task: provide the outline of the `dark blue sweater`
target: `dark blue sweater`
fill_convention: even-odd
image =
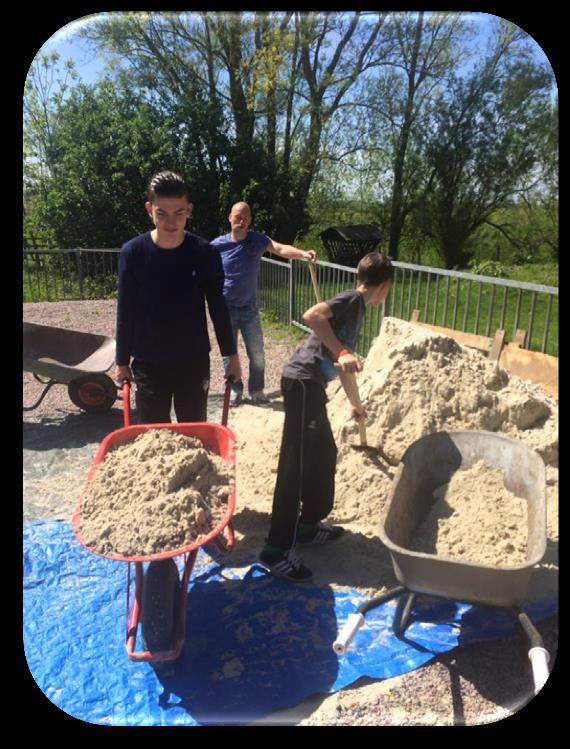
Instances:
[[[231,323],[223,295],[224,273],[219,253],[206,240],[186,232],[183,243],[176,248],[162,249],[153,242],[149,231],[126,242],[120,253],[116,337],[116,365],[128,365],[132,357],[146,362],[168,364],[190,362],[198,355],[207,354],[210,350],[205,308],[206,300],[222,356],[228,356],[237,353]]]

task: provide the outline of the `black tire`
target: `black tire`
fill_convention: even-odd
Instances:
[[[179,610],[180,588],[180,583],[177,566],[173,559],[167,559],[150,563],[144,575],[143,582],[140,620],[142,633],[143,645],[147,650],[153,651],[170,650],[174,645]]]
[[[104,374],[93,374],[76,379],[69,383],[68,388],[68,393],[72,402],[81,409],[90,413],[102,413],[108,411],[117,399],[117,389],[111,378]]]

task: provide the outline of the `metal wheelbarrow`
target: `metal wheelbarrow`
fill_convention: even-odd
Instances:
[[[399,636],[404,631],[417,593],[439,596],[464,602],[507,609],[514,613],[531,642],[530,656],[536,693],[548,678],[548,656],[539,633],[520,607],[525,598],[534,565],[540,562],[546,550],[546,475],[544,462],[537,452],[523,444],[493,433],[482,431],[435,432],[421,438],[408,447],[399,464],[390,489],[385,513],[379,529],[380,538],[389,550],[398,586],[363,604],[352,614],[333,645],[336,654],[344,654],[364,620],[366,612],[393,598],[399,597],[394,620],[394,630]],[[525,563],[506,567],[471,563],[427,553],[415,552],[409,548],[414,535],[436,500],[432,494],[435,489],[449,482],[452,475],[461,468],[468,468],[481,460],[490,468],[502,470],[506,489],[527,501],[527,551]]]
[[[23,327],[23,370],[32,373],[36,380],[46,385],[39,398],[33,405],[23,407],[23,411],[30,411],[38,407],[52,386],[56,384],[67,384],[70,400],[82,410],[92,413],[101,413],[111,408],[117,398],[117,385],[106,372],[113,366],[115,358],[115,340],[109,337],[72,330],[24,322]]]
[[[122,388],[124,408],[124,427],[110,433],[101,443],[88,475],[86,485],[72,519],[73,532],[77,539],[85,548],[99,556],[127,563],[126,649],[129,658],[134,661],[162,662],[175,660],[181,653],[185,638],[186,604],[189,579],[200,547],[212,542],[221,552],[231,552],[234,545],[234,534],[231,520],[235,506],[235,487],[229,494],[225,516],[210,533],[183,547],[146,556],[127,556],[111,553],[102,555],[88,546],[77,527],[81,514],[81,500],[100,463],[113,446],[132,440],[149,429],[169,429],[180,434],[199,438],[206,448],[219,455],[230,464],[235,463],[235,436],[227,426],[231,385],[228,380],[225,391],[221,425],[208,422],[130,425],[130,385],[126,382]],[[181,579],[174,557],[184,555],[184,565]],[[141,624],[143,648],[136,651],[139,623]],[[135,583],[133,599],[131,604],[131,563],[134,567]]]

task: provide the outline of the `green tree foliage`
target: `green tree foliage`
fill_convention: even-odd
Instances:
[[[230,12],[110,12],[88,24],[80,34],[109,60],[105,81],[93,86],[75,85],[72,65],[55,75],[54,58],[40,57],[31,68],[25,90],[25,225],[34,243],[66,246],[117,246],[150,225],[143,206],[146,183],[153,172],[166,168],[181,171],[191,186],[195,207],[192,230],[210,237],[227,230],[227,216],[232,203],[243,198],[252,206],[255,226],[283,241],[317,245],[318,232],[334,224],[375,223],[385,232],[387,250],[398,259],[463,267],[478,253],[485,259],[523,262],[532,256],[557,257],[557,174],[558,116],[549,99],[553,78],[524,49],[525,33],[496,17],[497,38],[473,70],[465,73],[473,18],[460,13],[359,12]]]
[[[125,74],[171,115],[174,130],[188,129],[188,143],[203,160],[199,178],[218,186],[210,192],[209,212],[215,211],[221,228],[226,228],[230,203],[242,198],[251,203],[257,225],[287,242],[308,228],[307,200],[314,179],[319,170],[324,132],[364,71],[379,63],[377,39],[386,14],[340,13],[303,13],[290,11],[277,13],[128,13],[105,19],[85,31],[86,38],[116,55],[128,66]],[[193,110],[198,102],[198,116]]]
[[[148,228],[148,219],[144,210],[145,191],[149,174],[168,165],[174,168],[184,166],[175,144],[168,136],[169,118],[151,106],[135,91],[124,86],[117,88],[108,80],[91,87],[80,84],[60,106],[51,131],[51,145],[47,164],[49,171],[41,181],[41,193],[37,192],[33,201],[33,212],[37,220],[50,229],[60,247],[118,247],[128,238]]]
[[[385,75],[378,80],[375,87],[376,102],[372,101],[372,111],[380,115],[385,141],[389,144],[392,186],[388,227],[388,253],[397,260],[400,241],[407,216],[418,203],[422,202],[430,187],[429,174],[422,156],[422,143],[434,103],[441,94],[441,86],[463,59],[460,44],[471,30],[459,13],[441,13],[428,16],[423,12],[416,14],[398,14],[390,24],[395,44],[395,50]]]
[[[448,96],[440,100],[426,154],[433,176],[433,184],[421,208],[422,220],[428,234],[437,241],[446,268],[465,267],[474,255],[467,241],[479,227],[489,220],[494,212],[522,195],[526,188],[525,183],[540,163],[541,140],[538,136],[537,125],[550,105],[548,99],[552,80],[549,71],[533,62],[525,48],[518,46],[522,32],[504,21],[500,27],[498,37],[486,58],[464,79],[455,78]]]

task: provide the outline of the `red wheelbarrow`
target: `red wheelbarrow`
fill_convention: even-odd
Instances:
[[[234,545],[234,534],[231,520],[235,506],[235,488],[229,493],[226,514],[214,529],[187,546],[146,556],[126,556],[112,553],[102,554],[89,547],[78,529],[81,512],[82,497],[108,451],[114,446],[132,440],[149,429],[169,429],[179,434],[200,438],[205,448],[219,455],[230,464],[235,464],[235,436],[227,426],[231,385],[228,381],[225,390],[221,425],[207,422],[130,425],[130,383],[123,383],[124,427],[110,433],[101,443],[88,475],[86,485],[72,519],[73,532],[79,542],[89,551],[105,558],[127,562],[126,647],[128,657],[135,661],[171,661],[179,657],[184,643],[188,584],[199,548],[211,542],[222,552],[230,553]],[[143,649],[135,651],[139,624],[141,624]],[[131,604],[131,564],[134,564],[135,577],[134,596]],[[181,580],[175,558],[184,555],[184,565]]]

